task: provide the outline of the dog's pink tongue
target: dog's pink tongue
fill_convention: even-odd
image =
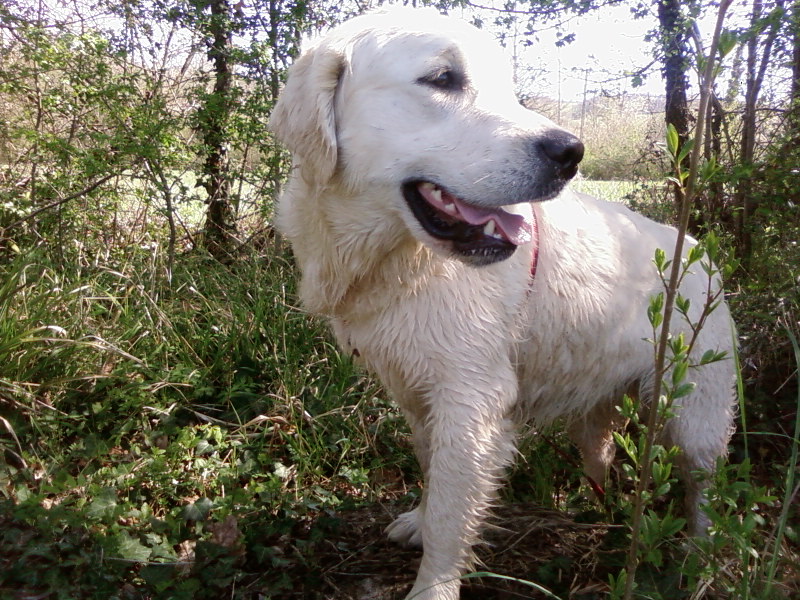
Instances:
[[[519,245],[532,241],[532,223],[530,219],[504,210],[500,208],[490,209],[475,206],[464,203],[458,198],[430,184],[422,183],[419,187],[420,192],[428,202],[443,212],[475,226],[484,225],[490,221],[494,221],[496,229],[510,242],[515,245]]]
[[[532,241],[532,223],[523,216],[508,212],[502,209],[489,210],[468,205],[454,199],[460,213],[464,220],[473,225],[483,225],[493,219],[496,227],[513,245],[519,245]]]

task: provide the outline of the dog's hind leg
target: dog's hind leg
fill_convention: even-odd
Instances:
[[[675,415],[667,424],[665,430],[665,440],[668,445],[678,446],[681,450],[677,462],[686,490],[685,502],[690,535],[704,535],[711,522],[701,508],[707,501],[704,492],[716,467],[717,460],[727,455],[727,445],[732,432],[735,397],[733,393],[733,368],[731,360],[705,365],[690,372],[690,378],[695,380],[695,388],[691,395],[681,399],[681,405],[674,408]]]
[[[609,469],[615,457],[616,447],[612,431],[624,425],[625,419],[621,416],[613,402],[607,401],[601,401],[585,415],[577,417],[571,422],[567,430],[569,437],[578,448],[582,457],[585,476],[602,489],[606,486]]]

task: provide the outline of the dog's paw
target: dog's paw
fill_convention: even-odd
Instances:
[[[419,520],[421,517],[418,507],[410,511],[399,515],[386,529],[387,536],[393,542],[405,547],[411,547],[422,548],[422,540]]]
[[[452,578],[441,582],[437,584],[431,581],[422,581],[418,578],[410,593],[406,596],[406,600],[458,600],[459,596],[460,579],[454,575]]]

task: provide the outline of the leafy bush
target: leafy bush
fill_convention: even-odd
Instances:
[[[37,256],[21,257],[3,273],[2,349],[0,413],[8,434],[0,442],[10,460],[0,468],[9,485],[3,488],[0,589],[52,594],[56,597],[117,597],[123,580],[142,590],[177,597],[216,597],[254,554],[273,553],[261,540],[245,540],[240,521],[254,521],[259,528],[293,526],[347,501],[366,501],[381,493],[382,479],[374,475],[409,467],[406,434],[397,429],[398,416],[380,396],[378,387],[332,350],[323,328],[291,308],[291,264],[279,253],[253,256],[229,269],[208,258],[188,256],[180,262],[171,288],[150,275],[147,254],[135,248],[123,263],[78,276],[60,276]]]

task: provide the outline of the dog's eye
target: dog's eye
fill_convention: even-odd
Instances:
[[[444,91],[458,91],[463,89],[464,83],[463,75],[450,69],[444,68],[436,71],[420,79],[421,83],[434,87]]]

